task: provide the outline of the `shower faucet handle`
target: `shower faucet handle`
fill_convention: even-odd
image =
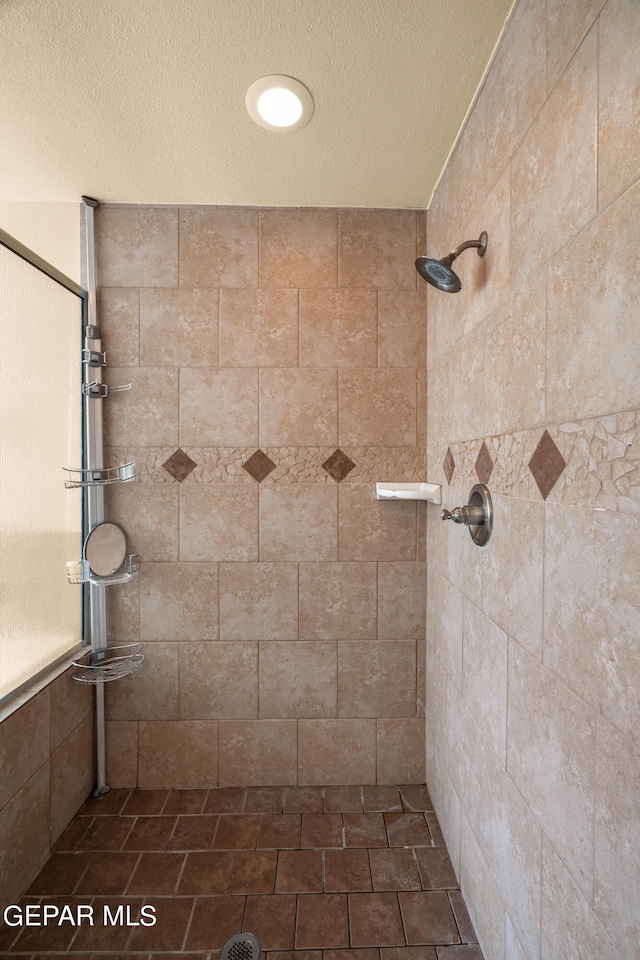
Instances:
[[[440,514],[441,520],[451,520],[455,523],[467,526],[474,542],[479,546],[486,546],[491,536],[493,523],[493,507],[490,493],[486,485],[482,483],[478,483],[471,489],[468,505],[457,507],[450,511],[443,509]]]
[[[457,524],[472,525],[479,525],[485,523],[485,512],[483,506],[469,505],[454,508],[451,512],[445,509],[442,510],[440,516],[442,520],[451,520]]]

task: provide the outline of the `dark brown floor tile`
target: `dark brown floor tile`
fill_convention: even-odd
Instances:
[[[78,928],[69,923],[65,923],[58,927],[56,920],[50,919],[47,926],[24,926],[17,941],[14,943],[12,953],[29,952],[66,951],[75,933]],[[76,916],[77,905],[85,902],[81,899],[68,896],[64,897],[48,897],[42,901],[57,907],[61,912],[67,905],[72,912]],[[88,919],[84,919],[84,923],[88,923]],[[27,901],[32,902],[28,897]]]
[[[124,951],[133,928],[127,923],[135,923],[139,921],[140,909],[143,904],[143,898],[134,898],[120,897],[116,898],[100,897],[93,900],[94,914],[94,927],[82,925],[77,931],[72,944],[72,951]],[[105,922],[105,906],[109,907],[110,915],[117,922],[113,925]]]
[[[308,848],[343,847],[342,833],[342,817],[338,814],[304,814],[302,820],[301,848]]]
[[[219,818],[215,815],[201,815],[199,816],[179,816],[173,833],[168,843],[167,850],[181,850],[186,851],[210,849],[213,841]]]
[[[445,841],[440,828],[435,812],[432,811],[425,814],[432,840],[433,846],[445,846]]]
[[[264,951],[279,950],[292,950],[294,946],[294,937],[296,906],[296,895],[276,895],[274,896],[251,896],[247,897],[244,920],[242,929],[252,933],[257,937]]]
[[[342,813],[363,812],[362,788],[358,786],[327,786],[324,791],[324,813]]]
[[[449,898],[460,934],[461,940],[465,943],[470,943],[474,944],[478,942],[476,933],[460,890],[453,890],[448,893]]]
[[[285,813],[320,813],[324,812],[324,792],[322,787],[287,787],[285,798]]]
[[[423,813],[407,813],[397,814],[384,814],[387,833],[389,840],[389,846],[421,846],[426,845],[431,846],[431,838]]]
[[[260,852],[252,851],[236,851],[233,856],[227,887],[227,894],[266,894],[273,893],[276,869],[277,851]]]
[[[268,953],[266,960],[322,960],[322,951],[312,951],[272,951]]]
[[[246,790],[243,788],[218,788],[209,790],[207,799],[204,808],[204,813],[240,813],[243,808]]]
[[[30,895],[45,896],[71,894],[83,874],[92,860],[92,853],[54,853],[48,859],[40,872],[31,885],[28,892]]]
[[[418,893],[400,893],[399,897],[408,944],[453,944],[461,942],[452,910],[446,893],[439,891],[426,891]]]
[[[115,816],[119,815],[131,791],[128,789],[114,789],[100,797],[89,797],[79,811],[78,816]]]
[[[369,854],[373,884],[373,890],[378,891],[407,890],[421,890],[421,884],[418,869],[411,849],[403,848],[389,848],[385,849],[370,849]]]
[[[130,895],[141,895],[147,897],[152,895],[173,896],[185,859],[185,853],[154,853],[143,853],[130,881],[127,892]]]
[[[322,893],[323,885],[323,854],[321,850],[302,850],[288,851],[279,851],[275,893]]]
[[[78,843],[92,822],[92,818],[86,817],[77,817],[64,832],[53,847],[53,852],[74,852]]]
[[[391,786],[370,786],[363,786],[363,792],[364,808],[365,812],[401,812],[403,808],[401,801],[399,788]]]
[[[301,822],[301,814],[284,814],[270,815],[262,815],[258,836],[257,848],[285,849],[287,848],[296,849],[300,848]]]
[[[415,849],[415,855],[419,868],[423,889],[433,889],[458,888],[458,883],[446,847],[423,847]]]
[[[352,947],[405,945],[405,941],[396,893],[357,893],[348,895]]]
[[[139,854],[134,852],[101,852],[94,854],[90,865],[76,888],[76,895],[103,896],[115,896],[124,894],[128,882],[139,858]]]
[[[344,948],[349,946],[349,933],[346,894],[325,894],[323,895],[299,895],[298,902],[296,933],[296,948],[303,949],[323,948],[328,949]]]
[[[379,960],[380,956],[380,951],[376,948],[356,948],[352,949],[332,950],[324,950],[324,960]]]
[[[208,791],[203,789],[175,789],[170,791],[163,808],[162,812],[166,815],[184,815],[188,814],[197,815],[202,813],[205,802],[207,798]]]
[[[427,946],[423,945],[415,946],[384,948],[380,950],[381,960],[437,960],[436,948],[432,946]]]
[[[135,929],[128,944],[128,950],[167,951],[181,951],[185,935],[193,911],[193,900],[189,898],[162,898],[158,897],[146,902],[155,907],[156,915],[156,924],[151,927],[139,927]]]
[[[341,850],[325,850],[325,892],[363,892],[372,890],[371,876],[367,851],[360,849],[345,849]]]
[[[170,817],[148,817],[142,816],[137,819],[128,836],[124,846],[124,850],[155,851],[162,852],[166,849],[177,819]]]
[[[259,823],[258,815],[239,814],[221,815],[213,844],[214,849],[255,849]]]
[[[280,787],[248,787],[246,793],[246,797],[244,807],[244,813],[250,813],[278,814],[283,812],[284,804],[284,788]]]
[[[485,960],[478,944],[464,944],[459,945],[440,947],[436,948],[438,960]]]
[[[77,850],[92,851],[113,851],[120,850],[123,846],[135,821],[135,818],[117,818],[109,816],[96,817],[77,845]]]
[[[197,898],[185,946],[185,950],[219,950],[229,937],[239,932],[241,926],[245,902],[244,897],[236,897],[214,896],[216,897]]]
[[[413,812],[433,811],[433,805],[426,786],[417,784],[399,786],[400,792],[405,811]]]
[[[387,835],[385,829],[385,822],[381,813],[363,813],[359,814],[344,814],[344,824],[345,846],[350,847],[374,847],[387,846]]]
[[[206,896],[219,895],[224,894],[231,861],[231,853],[225,852],[193,852],[188,854],[178,889],[178,895],[197,895]]]
[[[209,957],[209,953],[170,953],[172,954],[163,953],[159,954],[155,953],[151,955],[151,960],[205,960]],[[130,960],[130,956],[127,956],[126,960]],[[76,960],[75,956],[72,960]]]
[[[124,806],[121,811],[123,815],[132,816],[138,816],[145,815],[154,816],[160,814],[168,796],[169,790],[136,790],[132,791]]]

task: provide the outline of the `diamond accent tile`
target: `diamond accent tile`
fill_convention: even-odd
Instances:
[[[546,428],[529,463],[529,467],[544,500],[546,500],[549,494],[560,477],[566,465],[566,462]]]
[[[181,449],[179,448],[164,462],[163,466],[165,470],[179,482],[182,482],[195,468],[197,464]]]
[[[322,465],[323,469],[338,483],[342,481],[355,467],[355,463],[345,454],[338,448]]]
[[[261,482],[275,469],[276,465],[260,448],[242,465],[245,470],[254,479],[259,483]]]
[[[485,442],[483,441],[481,448],[475,463],[475,467],[476,473],[480,482],[486,484],[489,480],[493,470],[494,464]]]
[[[449,485],[455,470],[455,463],[450,447],[448,447],[443,466],[446,478]]]

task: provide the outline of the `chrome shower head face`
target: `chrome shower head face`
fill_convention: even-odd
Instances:
[[[426,257],[420,257],[415,262],[416,268],[421,276],[429,283],[438,289],[445,292],[457,292],[461,290],[461,282],[458,276],[451,268],[448,256],[442,260],[437,260]]]

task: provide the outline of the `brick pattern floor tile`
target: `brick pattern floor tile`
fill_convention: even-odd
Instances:
[[[4,956],[35,960],[64,955],[75,960],[92,960],[101,955],[136,960],[218,960],[224,942],[237,932],[252,932],[260,942],[264,960],[482,960],[482,955],[425,785],[262,787],[179,790],[114,790],[101,798],[90,798],[63,834],[20,905],[92,908],[95,924],[7,928],[0,924],[0,950]],[[157,912],[153,927],[142,924],[142,908]]]

